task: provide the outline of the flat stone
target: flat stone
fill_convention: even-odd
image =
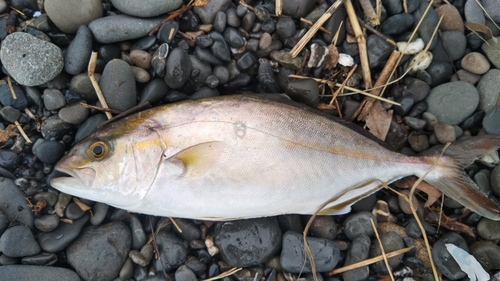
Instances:
[[[500,93],[499,88],[500,90],[500,70],[493,68],[484,74],[477,85],[477,89],[479,93],[479,108],[487,113],[495,106],[499,97]]]
[[[33,229],[33,213],[28,206],[28,202],[25,198],[24,194],[14,183],[11,179],[4,178],[0,177],[0,211],[7,217],[7,221],[11,221],[15,220],[28,227]]]
[[[73,271],[66,268],[57,267],[53,267],[30,265],[5,265],[0,267],[0,275],[2,279],[7,280],[47,280],[70,281],[81,281],[80,277]]]
[[[444,31],[441,36],[432,52],[433,56],[433,60],[443,61],[445,62],[454,61],[460,59],[464,56],[466,50],[467,42],[466,38],[463,33],[456,31]]]
[[[4,254],[11,257],[19,257],[32,256],[40,253],[40,247],[34,237],[29,227],[22,225],[11,227],[4,232],[0,238],[0,249],[2,252]]]
[[[96,40],[100,43],[106,44],[135,39],[140,38],[145,36],[164,19],[164,17],[146,18],[136,18],[126,15],[116,15],[112,16],[109,16],[97,19],[91,22],[88,26],[92,33],[95,40]]]
[[[459,266],[455,260],[448,251],[444,245],[450,243],[468,252],[469,250],[466,241],[458,234],[454,232],[448,232],[435,242],[432,248],[432,255],[437,268],[438,268],[443,275],[452,280],[457,280],[462,278],[467,275],[461,270]]]
[[[436,14],[439,18],[444,17],[439,27],[440,31],[456,31],[464,33],[464,25],[463,20],[458,9],[454,5],[448,4],[443,4],[435,9]]]
[[[112,3],[114,7],[123,13],[133,16],[140,17],[152,17],[161,15],[175,10],[179,8],[182,4],[182,0],[171,0],[167,1],[159,0],[148,0],[146,5],[144,1],[136,0],[113,0]]]
[[[81,103],[77,102],[67,106],[59,110],[59,114],[58,112],[59,117],[63,122],[71,124],[79,124],[85,121],[88,117],[89,113],[89,109],[82,106]]]
[[[497,41],[496,42],[492,39],[490,39],[486,42],[482,44],[481,48],[484,52],[488,58],[491,63],[498,69],[500,69],[500,37],[496,37]],[[474,0],[468,0],[471,1],[476,1]]]
[[[135,77],[129,66],[124,60],[115,59],[107,63],[99,83],[104,97],[106,100],[109,107],[121,111],[125,111],[136,105],[137,100]]]
[[[14,32],[6,37],[2,42],[0,53],[0,57],[3,65],[14,79],[21,84],[27,86],[37,86],[45,83],[55,78],[62,70],[64,65],[62,52],[60,48],[49,42],[37,38],[27,33],[21,32]]]
[[[103,8],[100,0],[91,0],[87,1],[73,0],[48,0],[44,2],[44,8],[51,21],[62,31],[66,33],[75,33],[81,25],[87,25],[95,19],[103,17]]]
[[[207,0],[206,5],[199,7],[194,7],[193,10],[200,17],[201,21],[205,24],[212,24],[214,21],[216,14],[220,11],[225,12],[228,8],[231,3],[231,0]]]
[[[92,48],[92,35],[89,29],[86,25],[81,25],[78,29],[74,39],[72,40],[70,44],[66,49],[64,53],[64,71],[72,75],[76,75],[83,72],[86,69],[91,56]]]

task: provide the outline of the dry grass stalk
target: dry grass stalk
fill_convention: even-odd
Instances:
[[[396,46],[396,42],[389,38],[385,35],[380,32],[364,22],[360,17],[357,17],[358,21],[363,27],[367,29],[371,32],[375,34],[385,40],[385,41],[393,46]]]
[[[14,122],[17,128],[23,137],[26,141],[28,143],[32,143],[32,142],[29,137],[28,137],[26,133],[19,122],[17,120]]]
[[[371,76],[367,52],[366,41],[363,34],[356,16],[351,0],[346,0],[344,4],[346,9],[347,14],[351,23],[353,29],[358,43],[359,54],[361,63],[362,75],[365,85],[365,89],[371,88],[372,86]]]
[[[95,72],[96,62],[98,53],[93,51],[88,65],[88,75],[95,90],[99,100],[101,103],[103,108],[109,108],[100,88],[100,87],[96,79],[94,74]],[[105,112],[106,115],[108,119],[109,119],[113,118],[110,112]]]
[[[388,261],[388,257],[386,255],[383,245],[376,227],[374,223],[372,218],[370,218],[370,222],[374,231],[374,233],[378,241],[382,256],[388,272],[390,276],[392,281],[394,281],[394,277],[392,273],[392,270]]]
[[[169,217],[170,220],[178,232],[181,233],[183,232],[179,225],[177,223],[174,219],[175,218]]]
[[[377,96],[381,96],[383,88],[379,87],[385,84],[390,80],[392,71],[397,65],[396,64],[400,57],[401,57],[401,53],[395,50],[391,54],[379,76],[375,83],[374,88],[371,89],[370,93]],[[369,113],[376,99],[369,97],[365,97],[356,110],[352,117],[352,121],[357,117],[358,121],[364,120]]]
[[[17,13],[23,16],[25,16],[25,14],[20,10],[14,7],[9,5],[9,7]]]
[[[365,266],[384,260],[384,257],[381,255],[368,259],[352,264],[339,268],[333,270],[328,273],[328,276],[331,276],[339,274],[348,271]],[[413,247],[415,246],[412,246],[408,247],[391,252],[385,254],[387,255],[384,255],[388,258],[394,257],[405,253],[410,251],[415,248]]]
[[[381,24],[380,23],[380,22],[376,12],[371,4],[370,0],[359,0],[359,3],[364,12],[366,16],[372,24],[376,26]],[[377,4],[378,6],[378,2],[377,0]]]
[[[282,0],[275,0],[275,12],[276,16],[281,16],[282,12]]]
[[[123,113],[120,111],[108,108],[104,108],[87,104],[83,102],[80,102],[80,105],[85,108],[92,109],[104,112],[109,112],[113,114],[118,114]]]
[[[325,12],[308,31],[299,41],[290,52],[291,56],[294,58],[298,56],[298,55],[301,51],[306,45],[309,41],[316,33],[321,26],[325,23],[341,4],[342,4],[343,0],[336,0]]]
[[[13,88],[12,83],[10,76],[7,76],[7,81],[9,89],[14,100],[18,99],[17,98],[17,97]]]
[[[357,68],[357,64],[355,65],[354,65],[342,83],[340,87],[338,87],[337,91],[334,92],[332,96],[330,103],[331,106],[335,100],[336,101],[337,96],[343,91],[348,81],[354,72]],[[331,87],[330,88],[333,92],[333,87]]]
[[[246,3],[242,0],[240,0],[239,3],[241,5],[245,7],[251,11],[255,10],[254,9],[254,8]]]
[[[400,104],[391,100],[383,98],[383,97],[373,95],[365,91],[360,90],[352,87],[346,86],[344,86],[344,89],[360,94],[362,94],[382,101],[388,103],[395,105],[400,106]],[[291,78],[306,79],[312,79],[320,83],[322,83],[326,84],[331,87],[342,87],[342,84],[332,82],[332,81],[321,79],[302,76],[292,74],[292,75],[287,76]],[[340,94],[337,96],[344,96],[348,94],[344,94],[340,95]]]
[[[304,18],[300,18],[300,21],[307,24],[311,26],[315,24],[314,23]],[[322,27],[319,27],[319,31],[320,30],[325,33],[329,35],[331,35],[331,32],[328,30]]]
[[[335,47],[336,46],[338,39],[341,29],[342,25],[343,25],[343,21],[341,21],[337,30],[333,38],[332,39],[331,45],[332,43]]]
[[[243,269],[241,268],[233,268],[229,270],[218,275],[207,279],[203,279],[202,281],[211,281],[221,279],[225,277],[229,276],[238,272]]]
[[[500,29],[500,28],[497,24],[492,18],[488,12],[483,6],[480,2],[479,0],[476,0],[476,2],[480,7],[486,15],[491,22],[499,29]]]
[[[72,224],[74,223],[74,221],[70,219],[66,218],[60,218],[60,221],[65,223]]]

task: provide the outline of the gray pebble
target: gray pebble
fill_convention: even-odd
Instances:
[[[83,99],[89,102],[97,101],[97,95],[93,86],[87,74],[88,73],[82,73],[77,75],[73,76],[70,82],[70,90],[84,97],[83,98]],[[95,77],[98,83],[100,82],[101,76],[100,74],[95,74]]]
[[[43,162],[43,163],[52,164],[56,163],[56,162],[64,155],[66,147],[61,143],[56,141],[44,141],[35,147],[33,153],[37,156],[39,160]]]
[[[205,49],[198,46],[196,46],[195,49],[195,54],[201,61],[214,65],[220,65],[224,62],[223,61],[215,56],[209,49]]]
[[[132,214],[130,218],[130,227],[132,235],[132,244],[131,248],[136,250],[141,248],[147,241],[146,233],[145,233],[141,223],[137,215],[133,214]]]
[[[47,110],[57,110],[65,106],[66,105],[66,101],[63,94],[60,91],[56,89],[45,89],[43,94],[42,96],[44,103],[45,106]]]
[[[385,61],[390,55],[393,50],[393,46],[388,43],[380,37],[374,34],[373,34],[368,37],[367,41],[368,57],[370,70],[381,65],[383,61]]]
[[[406,125],[415,130],[423,130],[426,125],[426,121],[418,118],[406,116],[406,117],[403,118],[403,121]]]
[[[75,202],[71,202],[65,209],[65,217],[69,219],[74,220],[78,219],[84,215],[84,212]]]
[[[205,81],[205,84],[210,88],[214,89],[215,88],[219,85],[219,81],[218,77],[214,75],[209,75]],[[0,112],[1,114],[1,110]]]
[[[353,240],[348,250],[345,260],[345,266],[366,260],[368,257],[371,244],[370,236],[369,238],[366,234],[360,234]],[[361,281],[366,280],[369,274],[369,266],[364,266],[342,273],[343,280],[357,281]]]
[[[254,12],[249,12],[245,14],[242,19],[241,26],[245,31],[249,32],[252,28],[255,22],[256,18],[256,16]]]
[[[494,221],[486,218],[482,218],[477,225],[477,232],[479,236],[483,239],[488,240],[496,240],[500,239],[500,222],[498,221]]]
[[[493,39],[493,38],[482,44],[481,48],[488,58],[491,63],[498,69],[500,68],[500,52],[497,51],[500,47],[500,37],[496,37],[496,43]],[[467,0],[470,1],[476,1],[474,0]]]
[[[8,256],[13,257],[21,257],[30,256],[38,254],[41,250],[31,231],[27,226],[20,225],[11,227],[4,231],[4,232],[0,238],[0,249],[2,253]]]
[[[398,233],[392,231],[380,233],[380,239],[383,248],[386,253],[402,249],[405,245],[402,238],[400,237]],[[374,271],[380,274],[387,274],[388,272],[387,268],[384,261],[380,261],[375,263],[371,266]],[[389,270],[395,269],[399,266],[403,259],[403,255],[397,255],[399,256],[392,257],[388,259],[389,265],[392,268]],[[372,244],[370,251],[370,257],[380,256],[381,252],[380,243],[377,242]]]
[[[183,49],[179,48],[174,48],[170,53],[167,59],[166,68],[165,81],[169,88],[176,89],[181,88],[188,79],[190,78],[192,69],[192,65],[188,55]]]
[[[310,12],[312,11],[316,2],[312,0],[305,0],[301,1],[283,1],[282,9],[282,13],[289,16],[293,18],[297,18],[304,17]]]
[[[219,84],[223,85],[224,84],[228,82],[229,78],[229,73],[228,69],[224,66],[220,65],[222,66],[218,66],[214,67],[213,71],[213,75],[215,75],[219,80]]]
[[[77,102],[60,109],[58,113],[59,118],[64,122],[66,123],[73,124],[79,124],[87,120],[89,113],[89,109],[84,107],[79,103],[81,102]]]
[[[460,69],[452,76],[450,81],[452,82],[455,81],[463,81],[468,82],[474,85],[477,84],[480,80],[482,76],[480,75],[474,74],[467,71],[463,69]]]
[[[97,130],[97,126],[107,120],[106,116],[104,114],[100,113],[101,114],[97,114],[90,117],[82,123],[79,127],[75,136],[75,142],[78,142],[82,140],[93,133]]]
[[[227,25],[231,27],[239,27],[241,22],[239,17],[237,16],[236,11],[234,8],[228,8],[226,12]]]
[[[57,228],[59,224],[59,218],[56,214],[50,215],[46,214],[34,219],[34,224],[36,228],[44,232],[49,232]]]
[[[466,275],[460,268],[455,260],[448,251],[444,244],[451,243],[469,253],[469,250],[466,241],[458,234],[454,232],[448,232],[435,242],[432,248],[432,255],[436,266],[444,276],[450,279],[455,280],[465,277]]]
[[[58,261],[58,258],[56,254],[50,253],[43,253],[43,252],[37,255],[22,258],[21,263],[27,265],[46,265],[44,266],[52,265]]]
[[[226,15],[227,14],[222,11],[218,11],[215,16],[214,20],[213,25],[214,30],[220,33],[222,33],[224,30],[226,26],[227,19]]]
[[[457,125],[463,121],[475,111],[479,102],[479,94],[475,87],[471,83],[460,81],[451,82],[440,85],[432,89],[426,100],[429,106],[427,111],[436,116],[437,120],[441,123],[445,123],[453,125]]]
[[[53,206],[56,204],[58,196],[56,193],[52,192],[38,192],[33,196],[33,200],[36,202],[43,200],[45,200],[49,206]]]
[[[148,82],[144,87],[140,95],[140,100],[138,104],[143,104],[141,103],[149,102],[150,104],[154,104],[162,100],[166,95],[169,89],[163,79],[159,78],[154,78],[154,79]]]
[[[293,70],[298,70],[301,68],[302,60],[300,57],[291,58],[293,57],[288,53],[290,52],[282,51],[272,51],[270,54],[271,58],[276,61],[281,65],[285,67],[289,68]]]
[[[435,47],[432,51],[433,56],[433,60],[446,61],[444,62],[454,61],[463,57],[466,50],[467,40],[463,33],[458,31],[446,31],[442,33],[441,39],[439,39]]]
[[[186,92],[193,92],[205,86],[205,82],[208,77],[212,74],[212,70],[211,65],[200,60],[197,56],[193,55],[189,55],[189,59],[191,63],[192,70],[191,72],[191,76],[188,83],[185,84],[183,90]]]
[[[175,280],[196,281],[198,280],[195,274],[189,267],[185,265],[181,265],[175,272],[174,277],[175,275]]]
[[[489,134],[493,134],[500,135],[500,124],[498,121],[500,117],[500,106],[494,106],[485,116],[482,123],[484,130]]]
[[[259,45],[258,45],[260,49],[265,49],[271,46],[272,40],[272,38],[270,34],[268,33],[263,33],[259,41]]]
[[[14,123],[15,122],[20,118],[21,114],[22,113],[18,110],[10,106],[7,106],[0,109],[0,117],[6,121],[10,123]]]
[[[151,66],[151,61],[152,57],[151,54],[145,51],[141,50],[134,50],[132,51],[131,51],[129,56],[131,61],[137,66],[144,69],[149,69]]]
[[[436,124],[434,127],[434,132],[436,136],[436,137],[440,143],[445,144],[449,142],[454,142],[456,139],[455,130],[453,126],[448,124]]]
[[[483,8],[484,6],[485,11],[487,11],[489,16],[492,20],[496,22],[500,22],[500,7],[498,6],[498,2],[494,0],[483,0],[482,2]]]
[[[319,83],[312,79],[307,79],[305,80],[298,80],[289,82],[287,86],[286,93],[291,98],[297,101],[302,102],[312,107],[316,107],[319,102]]]
[[[492,241],[478,241],[471,245],[470,250],[471,253],[478,261],[485,270],[488,271],[495,269],[496,270],[500,269],[500,248],[497,244]]]
[[[205,24],[212,24],[214,21],[216,14],[220,11],[225,12],[228,8],[231,3],[231,0],[219,0],[217,1],[207,1],[206,5],[198,7],[194,7],[193,10],[200,18],[204,25]]]
[[[33,227],[33,213],[29,207],[28,208],[28,203],[23,192],[16,186],[12,180],[0,177],[0,210],[6,217],[7,221],[11,221],[15,220],[31,228]]]
[[[102,77],[99,83],[104,97],[106,100],[109,107],[121,111],[125,111],[136,105],[136,85],[134,75],[129,66],[124,60],[115,59],[107,63],[102,75]]]
[[[127,255],[130,250],[131,237],[130,230],[123,222],[115,221],[99,227],[92,226],[83,230],[81,235],[75,240],[71,244],[66,250],[68,263],[74,268],[80,276],[86,280],[110,280],[119,275],[120,270],[127,257]]]
[[[112,3],[115,8],[124,13],[133,16],[142,17],[146,18],[161,15],[175,10],[179,8],[182,4],[182,0],[172,0],[168,1],[158,0],[149,0],[146,5],[143,1],[131,0],[113,0]]]
[[[5,84],[0,86],[0,103],[4,106],[10,106],[14,108],[19,110],[23,110],[26,108],[27,104],[27,100],[26,95],[25,95],[23,90],[19,86],[15,85],[13,85],[14,92],[16,95],[17,99],[14,99],[7,84]]]
[[[429,49],[433,49],[437,41],[437,39],[433,34],[439,19],[432,5],[427,12],[427,13],[418,29],[419,37],[425,42],[426,46],[433,37],[432,42]],[[427,3],[420,1],[420,5],[419,5],[417,10],[413,13],[414,19],[414,23],[419,22],[427,8]]]
[[[147,262],[148,263],[150,262],[154,254],[154,249],[153,245],[148,243],[149,244],[146,244],[141,248],[140,253],[144,258]]]
[[[59,47],[49,42],[37,38],[29,34],[21,32],[14,32],[6,37],[2,42],[2,46],[0,50],[0,57],[3,65],[14,79],[21,84],[27,86],[37,86],[45,83],[56,77],[62,70],[64,65],[62,52]]]
[[[366,212],[361,212],[353,214],[346,218],[344,222],[344,232],[348,239],[352,241],[359,235],[364,234],[371,236],[374,234],[372,226],[369,219],[372,219],[375,225],[378,226],[378,222],[373,214],[365,211]]]
[[[479,108],[487,113],[495,106],[499,97],[500,93],[499,88],[500,90],[500,70],[493,68],[495,69],[491,69],[483,75],[477,85],[477,89],[479,93]]]
[[[408,30],[413,24],[414,22],[413,16],[411,14],[401,13],[400,14],[396,14],[387,18],[381,25],[380,28],[382,33],[387,35],[396,36],[401,34]]]
[[[9,265],[7,266],[0,266],[0,275],[3,280],[47,280],[70,281],[81,281],[80,277],[73,271],[66,268],[56,267],[39,266],[31,265]]]
[[[486,73],[490,68],[490,64],[488,60],[483,54],[476,52],[471,52],[462,58],[461,63],[462,67],[466,70],[472,73],[480,75]]]
[[[74,39],[72,40],[70,44],[66,49],[64,53],[64,71],[72,75],[76,75],[81,73],[86,69],[91,56],[92,48],[92,35],[89,29],[86,25],[81,25],[78,29]]]
[[[79,235],[82,228],[85,225],[89,218],[89,215],[84,215],[83,217],[73,222],[73,224],[64,223],[60,223],[58,227],[53,231],[41,234],[38,238],[38,242],[43,251],[50,252],[57,252],[63,250],[67,246]]]
[[[223,34],[225,40],[230,47],[235,48],[240,48],[244,46],[245,44],[245,39],[241,35],[235,28],[231,27],[227,27],[224,32]]]
[[[91,216],[90,221],[91,224],[93,225],[97,225],[101,224],[104,219],[105,218],[109,208],[109,205],[103,203],[97,202],[92,206],[92,212],[93,216]]]
[[[161,230],[156,237],[156,242],[158,246],[159,254],[160,258],[155,260],[153,264],[156,271],[160,271],[164,270],[169,271],[178,267],[184,263],[187,257],[187,250],[182,240],[177,237],[172,233],[168,232],[165,230]]]
[[[304,259],[305,255],[304,250],[303,238],[302,234],[292,231],[288,231],[283,236],[283,240],[282,251],[280,257],[280,265],[284,271],[294,273],[308,273],[312,272],[309,260],[304,264]],[[338,263],[340,256],[340,252],[336,243],[327,239],[310,237],[306,237],[306,240],[310,248],[314,261],[315,261],[316,271],[320,273],[332,270]]]
[[[291,18],[284,17],[280,17],[276,25],[276,32],[283,38],[288,38],[292,36],[296,33],[296,26],[294,20]]]
[[[219,248],[222,259],[228,264],[235,267],[244,267],[261,264],[277,253],[280,247],[282,235],[278,224],[275,218],[260,218],[256,219],[240,220],[222,223],[216,230],[214,235],[216,244]]]
[[[147,35],[152,29],[164,19],[164,17],[148,18],[136,18],[126,15],[115,15],[111,16],[108,16],[94,20],[88,26],[92,33],[95,40],[104,44],[112,43],[140,38]]]
[[[482,9],[476,1],[477,0],[467,0],[464,6],[464,13],[466,21],[480,24],[485,25],[485,17]]]
[[[82,25],[87,25],[95,19],[103,17],[103,7],[100,0],[90,0],[86,2],[82,2],[78,0],[48,0],[44,2],[44,8],[49,18],[61,31],[71,34],[77,32],[77,29]]]
[[[133,278],[133,274],[134,266],[132,260],[129,258],[127,258],[119,273],[119,276],[120,280],[128,280]]]

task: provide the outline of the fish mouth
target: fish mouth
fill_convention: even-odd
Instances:
[[[96,175],[95,170],[91,168],[87,168],[67,169],[63,167],[56,165],[55,169],[56,173],[56,176],[50,180],[50,184],[55,188],[61,191],[72,194],[71,190],[72,191],[80,191],[87,190],[91,189]]]

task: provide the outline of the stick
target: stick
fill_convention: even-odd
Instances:
[[[374,95],[380,96],[382,92],[383,88],[379,86],[386,84],[389,79],[391,74],[393,68],[394,69],[399,58],[401,53],[395,50],[391,54],[388,60],[375,83],[374,87],[370,93]],[[365,97],[356,110],[353,115],[351,121],[357,117],[358,121],[364,120],[370,111],[375,101],[376,100],[370,97]]]
[[[13,88],[10,76],[7,76],[7,80],[10,91],[13,98],[15,101],[17,98],[17,97]]]
[[[312,22],[306,19],[302,18],[300,18],[300,21],[309,25],[312,26],[313,24]],[[329,35],[331,35],[331,32],[323,27],[319,27],[319,31],[320,30]]]
[[[80,102],[80,105],[85,108],[98,110],[99,111],[105,112],[109,112],[113,114],[118,114],[123,113],[120,111],[108,108],[104,108],[87,104],[83,102]]]
[[[371,75],[370,71],[368,58],[366,45],[366,41],[363,34],[356,16],[351,0],[345,0],[345,3],[344,3],[348,16],[357,39],[360,59],[361,63],[362,74],[365,85],[365,89],[372,87]]]
[[[378,36],[384,39],[385,41],[393,46],[397,46],[396,42],[389,38],[385,35],[380,32],[364,22],[360,17],[357,17],[358,20],[361,25],[364,25],[362,26]]]
[[[293,59],[294,58],[298,56],[298,55],[305,46],[309,41],[315,34],[317,31],[330,17],[343,2],[345,0],[336,0],[325,12],[299,41],[290,52],[290,53]]]
[[[178,232],[180,233],[184,232],[182,230],[175,220],[171,217],[169,217],[170,220]]]
[[[153,36],[159,29],[163,24],[169,21],[174,19],[180,15],[184,13],[191,8],[192,4],[193,1],[190,1],[189,4],[181,8],[176,11],[174,11],[171,15],[166,18],[154,28],[152,29],[148,35],[149,36]]]
[[[88,75],[95,90],[99,100],[104,108],[109,108],[100,88],[98,83],[94,75],[97,57],[98,53],[96,52],[92,52],[88,67]],[[109,119],[113,118],[110,112],[105,112],[106,115],[108,119]]]
[[[342,83],[340,87],[338,87],[338,90],[334,92],[331,100],[329,104],[332,105],[334,101],[336,98],[345,87],[348,81],[354,72],[357,68],[357,64],[355,65],[354,65]],[[333,91],[333,87],[329,87],[332,89]]]
[[[254,11],[254,8],[246,3],[242,0],[240,0],[239,3],[241,5],[245,7],[251,11]]]
[[[380,25],[380,22],[375,11],[372,6],[370,2],[370,0],[359,0],[359,3],[364,12],[366,16],[370,21],[373,25]]]
[[[276,16],[281,16],[282,12],[282,0],[275,0],[275,10]]]
[[[17,120],[14,122],[16,126],[25,140],[26,140],[27,143],[32,143],[32,142],[25,132],[24,130],[18,121]]]

